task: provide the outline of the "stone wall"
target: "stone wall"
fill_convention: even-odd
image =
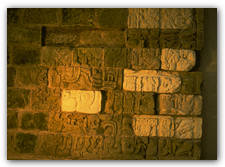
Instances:
[[[202,108],[203,98],[201,94],[202,74],[199,70],[199,54],[203,46],[203,17],[204,9],[8,9],[7,14],[8,63],[7,72],[8,76],[7,107],[7,147],[8,159],[139,159],[144,160],[167,159],[201,159],[202,117]]]

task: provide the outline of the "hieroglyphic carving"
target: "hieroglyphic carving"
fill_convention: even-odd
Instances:
[[[76,48],[75,50],[74,48],[73,62],[75,65],[88,66],[97,67],[101,67],[103,64],[103,49],[101,48]]]
[[[181,80],[179,76],[177,74],[173,73],[163,72],[152,70],[141,70],[136,72],[131,70],[125,69],[124,72],[124,76],[123,89],[129,91],[141,91],[145,92],[145,91],[149,92],[166,93],[171,93],[175,92],[179,90],[181,85]]]
[[[194,23],[193,13],[193,9],[189,8],[162,8],[160,14],[161,14],[160,25],[161,25],[160,28],[163,29],[181,29],[192,28],[192,27]]]
[[[62,95],[62,111],[71,112],[79,112],[83,113],[94,114],[100,112],[101,108],[101,92],[99,91],[94,91],[76,90],[63,90]]]
[[[178,115],[200,115],[202,110],[202,96],[198,95],[189,95],[175,94],[171,95],[167,94],[161,94],[158,96],[159,106],[159,114]]]
[[[175,136],[176,138],[187,139],[192,139],[190,138],[198,139],[202,137],[202,118],[198,117],[177,117],[175,121]]]
[[[189,71],[194,67],[196,60],[196,56],[194,51],[193,50],[177,49],[172,49],[164,48],[166,49],[162,49],[161,62],[161,68],[164,70],[181,71]]]
[[[128,57],[129,63],[131,67],[129,67],[136,70],[147,69],[159,69],[160,67],[160,60],[159,49],[155,48],[129,48],[128,51]]]
[[[113,89],[121,89],[122,85],[122,69],[116,68],[105,68],[101,69],[97,68],[92,68],[92,74],[93,80],[92,84],[93,88],[104,90]]]
[[[155,8],[131,8],[129,9],[128,24],[128,28],[150,28],[154,29],[159,28],[159,9]]]
[[[89,90],[91,89],[92,81],[91,72],[89,68],[87,67],[74,66],[72,67],[63,67],[51,68],[49,71],[49,77],[48,75],[49,81],[49,87],[58,87],[70,89],[78,89],[83,90],[81,89]]]

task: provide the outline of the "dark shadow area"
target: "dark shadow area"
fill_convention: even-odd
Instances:
[[[205,38],[205,40],[204,47],[201,53],[201,60],[200,65],[201,63],[200,71],[204,72],[203,73],[204,84],[202,93],[204,98],[203,113],[203,121],[204,119],[203,128],[202,151],[202,158],[200,159],[215,160],[217,159],[217,9],[205,9],[205,23],[204,27],[205,33],[204,32]]]

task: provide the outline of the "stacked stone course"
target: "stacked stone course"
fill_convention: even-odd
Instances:
[[[24,9],[7,9],[7,38],[8,42],[7,63],[7,83],[8,87],[7,96],[7,147],[8,159],[69,159],[73,160],[92,159],[133,159],[142,160],[185,159],[201,159],[202,117],[202,107],[203,99],[201,95],[202,75],[196,65],[199,58],[197,52],[200,52],[203,46],[203,21],[204,9],[133,9],[30,9]]]

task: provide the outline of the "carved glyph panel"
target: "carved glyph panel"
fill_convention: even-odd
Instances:
[[[99,91],[93,91],[75,90],[63,90],[62,95],[62,111],[71,112],[76,112],[94,114],[100,112],[101,108],[101,92]]]
[[[163,72],[152,70],[145,70],[135,71],[127,69],[125,69],[124,72],[124,76],[123,89],[127,91],[140,91],[147,92],[166,93],[170,93],[177,92],[180,88],[181,84],[181,80],[179,76],[177,74],[173,73]]]
[[[196,60],[196,55],[194,51],[192,50],[178,49],[174,49],[164,48],[166,49],[162,49],[161,62],[161,68],[164,70],[181,71],[189,71],[194,67]]]

